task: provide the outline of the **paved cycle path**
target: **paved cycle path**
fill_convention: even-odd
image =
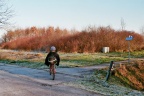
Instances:
[[[2,94],[4,96],[40,96],[41,93],[41,96],[104,96],[102,95],[94,92],[90,92],[86,90],[80,88],[74,87],[67,85],[63,84],[66,83],[76,81],[81,78],[76,78],[79,77],[80,77],[80,73],[84,71],[86,71],[86,69],[83,69],[83,68],[79,70],[77,67],[76,69],[70,68],[57,68],[56,80],[52,80],[52,78],[49,74],[47,70],[41,70],[28,68],[16,66],[17,65],[11,65],[0,63],[0,82],[2,82],[0,85],[0,94]],[[72,74],[69,74],[70,71],[69,70],[73,71]],[[67,74],[64,73],[66,72]],[[79,72],[78,74],[76,73]]]
[[[35,78],[40,78],[47,79],[51,78],[49,74],[49,69],[40,70],[36,69],[27,68],[25,67],[21,67],[16,65],[12,65],[1,63],[0,64],[0,70],[2,70],[6,71],[10,73],[22,75],[24,75]],[[61,74],[67,76],[79,77],[83,77],[83,75],[90,73],[95,69],[101,69],[107,67],[109,67],[110,64],[108,63],[104,63],[106,64],[102,64],[94,66],[83,67],[67,68],[56,68],[56,72],[58,72],[55,74]],[[114,64],[120,64],[120,62],[114,62]],[[127,61],[122,61],[125,62]],[[57,78],[59,78],[58,76]]]

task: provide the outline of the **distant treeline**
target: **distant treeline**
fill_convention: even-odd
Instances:
[[[126,41],[126,37],[127,37],[130,35],[134,37],[132,41],[130,41],[130,49],[131,51],[138,50],[143,50],[144,48],[144,40],[142,35],[131,31],[123,30],[115,30],[110,27],[99,27],[97,28],[93,27],[89,27],[84,30],[80,32],[73,30],[70,31],[66,29],[60,29],[59,27],[55,28],[54,27],[42,28],[30,27],[32,28],[21,29],[11,30],[4,34],[2,38],[3,40],[1,47],[6,49],[23,50],[38,50],[42,51],[46,50],[51,46],[53,45],[57,47],[58,51],[65,52],[77,52],[81,53],[88,52],[101,52],[103,47],[109,47],[110,49],[110,51],[121,52],[128,51],[128,41]]]

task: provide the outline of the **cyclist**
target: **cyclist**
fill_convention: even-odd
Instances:
[[[48,67],[50,64],[50,70],[51,70],[53,66],[51,65],[53,65],[50,61],[49,63],[49,58],[53,56],[54,56],[56,60],[55,64],[58,66],[59,66],[60,60],[59,54],[56,52],[56,47],[55,46],[51,46],[50,49],[50,51],[47,55],[45,59],[45,63]],[[50,72],[50,74],[51,74],[51,73]]]

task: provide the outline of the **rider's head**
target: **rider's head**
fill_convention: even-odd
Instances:
[[[56,52],[56,47],[55,46],[51,46],[50,51],[52,52]]]

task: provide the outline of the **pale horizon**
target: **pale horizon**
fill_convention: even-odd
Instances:
[[[123,19],[125,24],[125,30],[131,31],[140,32],[140,30],[144,25],[144,20],[143,22],[144,16],[144,10],[143,12],[144,6],[144,0],[58,0],[8,0],[8,4],[11,5],[15,13],[15,16],[10,20],[10,24],[11,23],[18,28],[25,28],[33,26],[40,27],[46,27],[51,26],[69,29],[72,29],[81,30],[85,28],[90,25],[93,26],[99,27],[100,26],[110,26],[114,29],[117,30],[121,29],[121,19]]]

